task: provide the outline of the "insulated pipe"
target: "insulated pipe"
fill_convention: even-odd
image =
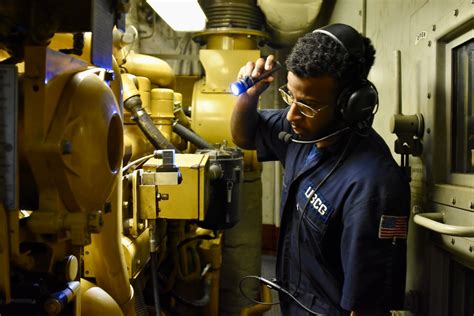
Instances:
[[[133,80],[134,76],[130,74],[122,74],[122,78],[124,89],[123,103],[126,110],[130,111],[134,120],[150,142],[151,142],[156,149],[176,149],[175,146],[168,141],[154,124],[147,112],[143,109],[140,95]]]
[[[177,122],[176,121],[173,125],[173,131],[180,136],[185,139],[189,141],[193,144],[200,149],[214,149],[214,147],[201,137],[200,136],[184,126]]]
[[[125,315],[136,315],[135,310],[135,303],[133,289],[129,281],[129,276],[127,271],[127,267],[121,241],[123,228],[122,225],[122,173],[120,169],[117,179],[116,187],[111,196],[112,206],[112,211],[103,215],[104,224],[99,234],[91,234],[92,242],[92,256],[97,285],[106,291],[119,304]]]
[[[134,51],[130,51],[126,57],[125,63],[121,64],[120,67],[125,68],[129,74],[131,73],[137,76],[141,76],[146,77],[150,79],[151,83],[159,87],[174,89],[176,82],[176,78],[173,70],[168,63],[158,58],[146,55],[140,54],[135,53]]]

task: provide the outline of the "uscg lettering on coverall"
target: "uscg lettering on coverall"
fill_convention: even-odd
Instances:
[[[320,192],[316,192],[312,185],[310,185],[305,189],[304,195],[306,198],[308,206],[306,207],[311,207],[316,213],[318,218],[320,218],[323,222],[327,221],[332,211],[332,207],[330,207],[323,196]]]

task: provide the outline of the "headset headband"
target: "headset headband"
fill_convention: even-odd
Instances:
[[[326,35],[330,37],[334,40],[340,45],[352,56],[359,59],[364,57],[365,49],[363,40],[359,33],[355,29],[348,25],[339,23],[331,24],[321,28],[314,30],[313,33],[321,33]]]

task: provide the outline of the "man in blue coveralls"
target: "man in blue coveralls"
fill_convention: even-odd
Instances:
[[[231,129],[235,144],[245,149],[256,149],[260,161],[279,160],[285,168],[281,201],[281,224],[277,260],[277,284],[288,293],[279,293],[282,315],[389,315],[389,311],[403,308],[406,266],[406,241],[410,203],[409,180],[396,163],[383,139],[370,127],[378,104],[377,90],[366,78],[374,62],[375,51],[370,40],[346,24],[332,24],[305,35],[297,41],[286,61],[288,72],[287,83],[278,90],[289,107],[279,110],[257,110],[259,96],[273,80],[271,76],[261,80],[238,97],[232,116]],[[254,79],[273,66],[275,57],[271,55],[265,59],[261,58],[242,67],[238,77],[247,75]]]

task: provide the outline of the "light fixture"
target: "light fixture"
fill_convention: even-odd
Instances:
[[[204,29],[207,19],[197,0],[147,0],[147,2],[166,23],[175,31],[190,32],[200,31]]]

